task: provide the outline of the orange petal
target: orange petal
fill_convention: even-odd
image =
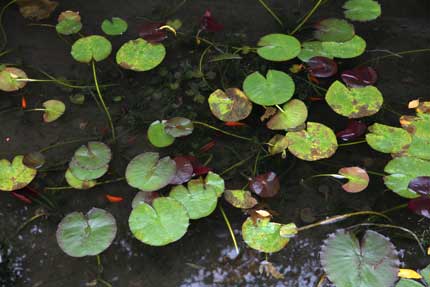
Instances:
[[[123,197],[118,196],[114,196],[107,194],[106,197],[109,202],[116,203],[123,201]]]

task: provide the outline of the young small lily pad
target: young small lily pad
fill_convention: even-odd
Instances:
[[[85,95],[80,93],[76,93],[78,94],[73,94],[69,96],[69,99],[71,103],[78,105],[83,105],[85,102]]]
[[[182,117],[173,117],[175,118],[168,119],[165,123],[165,132],[169,135],[173,136],[175,138],[187,136],[191,134],[193,134],[192,133],[194,129],[194,125],[192,121],[190,119]]]
[[[109,147],[105,144],[101,142],[89,142],[87,146],[83,145],[76,151],[70,163],[69,164],[69,168],[72,174],[78,179],[82,181],[87,181],[96,179],[104,175],[107,171],[109,166],[108,165],[112,157],[111,151]]]
[[[318,22],[315,26],[316,30],[314,33],[315,38],[321,41],[328,42],[345,42],[350,40],[354,37],[355,33],[354,26],[347,21],[342,19],[333,18],[329,18]]]
[[[249,191],[245,190],[226,190],[224,194],[224,199],[236,208],[247,209],[253,208],[258,202],[251,194]]]
[[[269,70],[265,78],[260,72],[255,72],[247,76],[243,84],[243,90],[251,101],[257,104],[267,106],[282,104],[288,101],[293,96],[295,89],[295,85],[291,77],[287,74],[281,71],[273,70]]]
[[[381,15],[381,6],[377,1],[373,0],[349,0],[344,3],[343,8],[345,9],[344,14],[347,19],[354,21],[363,21],[361,22],[374,20]]]
[[[333,60],[332,59],[320,56],[316,56],[311,58],[310,58],[308,62],[307,63],[308,68],[307,69],[310,75],[319,78],[326,78],[331,77],[337,74],[338,68],[338,67],[337,63]]]
[[[178,240],[186,233],[189,223],[189,219],[186,208],[175,199],[168,197],[161,197],[155,199],[152,204],[152,206],[146,203],[142,203],[136,206],[132,211],[129,218],[129,226],[131,231],[136,238],[142,242],[154,246],[163,246]]]
[[[289,143],[288,150],[294,155],[302,160],[313,161],[328,158],[332,156],[336,152],[338,145],[336,137],[333,131],[328,127],[322,124],[314,122],[307,122],[307,129],[295,132],[288,132],[286,136]]]
[[[366,171],[366,170],[363,169],[359,167],[344,167],[339,170],[338,173],[348,179],[348,182],[342,185],[342,188],[346,191],[350,193],[357,193],[362,191],[367,188],[370,179]]]
[[[39,169],[45,164],[45,158],[44,154],[38,151],[34,151],[24,155],[23,160],[23,164],[30,168]]]
[[[59,224],[56,234],[57,241],[61,249],[70,256],[75,257],[94,256],[99,254],[108,248],[116,237],[117,229],[115,218],[108,212],[102,209],[93,208],[85,215],[80,212],[73,212],[64,217]]]
[[[259,196],[264,198],[268,198],[276,196],[279,193],[280,189],[280,184],[279,179],[275,172],[270,171],[266,173],[258,175],[255,177],[249,180],[249,186],[250,190]]]
[[[308,116],[308,110],[306,104],[302,101],[298,99],[292,99],[282,106],[282,111],[278,111],[266,124],[269,129],[274,130],[286,130],[296,128],[301,125],[305,122]]]
[[[259,47],[257,50],[258,55],[264,59],[271,61],[287,61],[297,57],[301,50],[301,45],[299,41],[294,37],[289,35],[281,34],[270,34],[265,36],[260,39],[257,45]]]
[[[193,174],[193,169],[194,171],[192,164],[188,158],[184,156],[177,156],[172,159],[175,161],[176,165],[176,172],[173,178],[170,180],[169,184],[176,184],[174,185],[182,184],[187,182],[191,179]]]
[[[430,196],[430,176],[420,176],[411,180],[408,185],[408,188],[418,194],[425,196]]]
[[[43,115],[43,119],[45,123],[49,123],[54,121],[56,120],[63,115],[66,109],[66,108],[65,104],[61,101],[57,100],[49,100],[47,101],[46,101],[42,104],[45,109],[45,111]]]
[[[63,11],[59,16],[57,25],[55,26],[57,33],[64,35],[70,35],[78,33],[82,28],[81,17],[78,12],[70,11]]]
[[[228,88],[225,92],[220,89],[218,89],[211,94],[208,99],[209,106],[212,113],[215,117],[223,121],[228,122],[237,122],[246,118],[249,116],[252,110],[252,103],[248,98],[240,89],[236,88]]]
[[[277,134],[270,139],[268,143],[269,147],[268,148],[269,153],[272,155],[280,153],[284,153],[288,146],[289,145],[288,138],[284,135]]]
[[[97,183],[97,181],[93,180],[81,180],[75,177],[71,171],[69,170],[71,169],[67,169],[65,176],[66,182],[72,187],[76,189],[81,189],[85,190],[86,189],[90,189],[96,185]]]
[[[128,25],[127,22],[122,19],[118,17],[114,17],[111,19],[105,19],[102,23],[101,28],[104,33],[111,36],[114,36],[123,34],[128,29]]]
[[[145,191],[156,191],[168,185],[171,180],[174,176],[176,172],[176,164],[171,158],[167,157],[160,159],[158,153],[152,152],[148,152],[135,156],[129,163],[126,169],[126,179],[128,184],[133,187]]]
[[[24,156],[20,155],[14,157],[12,163],[5,159],[0,159],[0,191],[12,191],[21,189],[28,185],[35,177],[37,173],[37,169],[26,166],[23,162]]]
[[[258,218],[254,221],[252,218],[248,218],[242,225],[242,234],[243,238],[247,245],[254,249],[262,252],[271,253],[277,252],[284,248],[287,244],[291,238],[281,236],[281,229],[283,225],[278,223],[271,222],[269,218]]]
[[[79,39],[72,45],[71,54],[74,59],[79,62],[85,63],[89,63],[93,60],[97,62],[101,61],[107,58],[110,54],[112,50],[112,46],[109,40],[102,36],[98,35],[93,35],[85,37]]]
[[[406,149],[412,143],[412,139],[408,132],[403,129],[389,126],[377,123],[376,123],[368,128],[369,132],[366,135],[366,140],[369,145],[374,149],[381,152],[386,153],[398,153]]]
[[[298,233],[298,229],[295,223],[288,223],[290,224],[285,224],[281,226],[280,232],[280,236],[286,238],[291,238],[297,235]]]
[[[312,41],[308,42],[303,42],[302,44],[302,48],[300,53],[297,57],[304,62],[308,62],[311,58],[318,56],[319,56],[331,59],[333,58],[333,56],[325,51],[323,48],[322,42],[318,41]]]
[[[165,123],[157,120],[152,123],[151,124],[148,129],[147,132],[148,139],[152,145],[159,148],[166,147],[172,145],[175,139],[174,137],[166,133],[165,128]]]
[[[28,77],[24,71],[20,69],[12,67],[6,67],[0,71],[0,90],[2,91],[9,92],[16,91],[23,88],[28,83],[25,81],[18,81],[17,79],[21,78],[22,79],[27,79]]]
[[[116,61],[118,65],[125,69],[129,69],[135,71],[147,71],[152,69],[159,65],[162,62],[166,55],[166,50],[164,46],[160,43],[156,44],[152,44],[143,39],[137,39],[135,40],[131,40],[122,45],[118,51],[116,55]]]
[[[351,40],[344,42],[322,42],[322,47],[325,52],[333,57],[345,59],[358,57],[365,52],[366,48],[366,43],[364,39],[357,35],[355,35]]]
[[[339,81],[335,81],[329,88],[326,94],[326,100],[329,106],[337,113],[349,118],[360,118],[376,114],[382,106],[383,102],[383,97],[380,91],[375,86],[368,86],[361,88],[348,88]]]

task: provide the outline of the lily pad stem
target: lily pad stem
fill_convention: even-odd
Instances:
[[[282,29],[283,27],[284,29],[284,25],[280,18],[276,15],[276,14],[267,4],[264,0],[258,0],[259,2],[273,18],[278,22]]]
[[[317,10],[320,6],[322,4],[323,0],[318,0],[313,7],[305,16],[296,27],[290,34],[291,35],[293,35],[300,30],[303,26],[309,19]]]
[[[87,141],[95,140],[98,138],[87,138],[83,139],[79,139],[62,142],[51,145],[41,149],[38,151],[42,153],[55,148],[66,145],[75,143]]]
[[[44,112],[47,110],[43,108],[35,108],[33,109],[26,109],[22,111],[27,112],[37,111]]]
[[[349,146],[359,144],[368,142],[365,140],[361,140],[359,141],[358,141],[346,143],[339,144],[338,146]]]
[[[223,130],[216,127],[203,122],[197,121],[193,121],[193,124],[198,125],[199,125],[215,130],[224,134],[227,135],[240,139],[255,143],[254,139],[245,137],[228,132]]]
[[[119,178],[114,179],[98,182],[97,182],[95,186],[97,186],[112,183],[122,181],[126,180],[125,179],[125,177],[121,177]],[[61,186],[57,187],[45,187],[45,191],[54,191],[65,190],[74,189],[73,187],[69,186]]]
[[[232,228],[229,220],[221,205],[219,205],[219,209],[222,215],[228,229],[231,237],[237,254],[239,254],[239,250],[236,238],[234,232]]]
[[[242,165],[254,157],[254,155],[251,156],[246,158],[234,164],[226,169],[219,174],[222,175],[223,175],[229,172]]]

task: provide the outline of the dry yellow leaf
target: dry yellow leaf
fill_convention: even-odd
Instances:
[[[400,269],[398,273],[398,277],[408,279],[421,279],[422,277],[419,273],[411,269]]]
[[[418,107],[420,103],[419,99],[415,99],[417,100],[413,100],[408,103],[408,108],[410,109],[414,109]]]
[[[20,8],[20,12],[24,18],[29,19],[36,20],[40,20],[49,18],[51,14],[56,8],[58,6],[58,2],[54,1],[46,0],[17,0],[16,4],[17,3]]]

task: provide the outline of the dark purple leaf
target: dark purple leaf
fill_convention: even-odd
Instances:
[[[193,175],[196,176],[204,175],[208,173],[210,171],[212,171],[212,168],[201,165],[197,158],[193,156],[183,156],[188,160],[189,160],[193,168]]]
[[[361,121],[350,119],[348,122],[348,126],[343,130],[340,131],[336,133],[337,138],[338,138],[344,141],[348,141],[353,140],[362,136],[366,133],[367,127],[367,125]]]
[[[276,173],[272,172],[270,172],[263,174],[259,175],[252,179],[250,179],[249,184],[250,190],[261,197],[265,198],[274,197],[280,190],[280,183]]]
[[[177,185],[182,184],[188,182],[191,178],[193,174],[193,167],[190,161],[185,157],[181,156],[178,156],[172,159],[176,162],[176,172],[175,176],[171,179],[170,184],[174,184]]]
[[[361,67],[357,67],[351,70],[347,70],[342,73],[341,77],[344,83],[350,87],[362,87],[375,84],[378,78],[376,71],[371,67],[365,66]]]
[[[430,219],[430,198],[428,197],[418,197],[420,198],[413,199],[408,202],[408,208],[413,212],[416,214]]]
[[[159,28],[166,24],[162,23],[150,23],[141,27],[139,31],[139,36],[147,41],[151,43],[159,43],[163,41],[168,38],[168,36],[165,30]]]
[[[408,188],[417,193],[421,195],[429,196],[430,194],[430,176],[419,176],[421,177],[417,177],[410,181]]]
[[[200,25],[200,29],[203,30],[210,32],[216,32],[220,31],[224,29],[224,25],[221,24],[216,21],[212,16],[212,14],[210,10],[206,10],[201,20]]]
[[[308,66],[308,72],[309,72],[311,76],[319,78],[326,78],[334,76],[337,72],[338,71],[338,67],[337,63],[333,60],[325,57],[317,56],[312,58],[306,63]]]

